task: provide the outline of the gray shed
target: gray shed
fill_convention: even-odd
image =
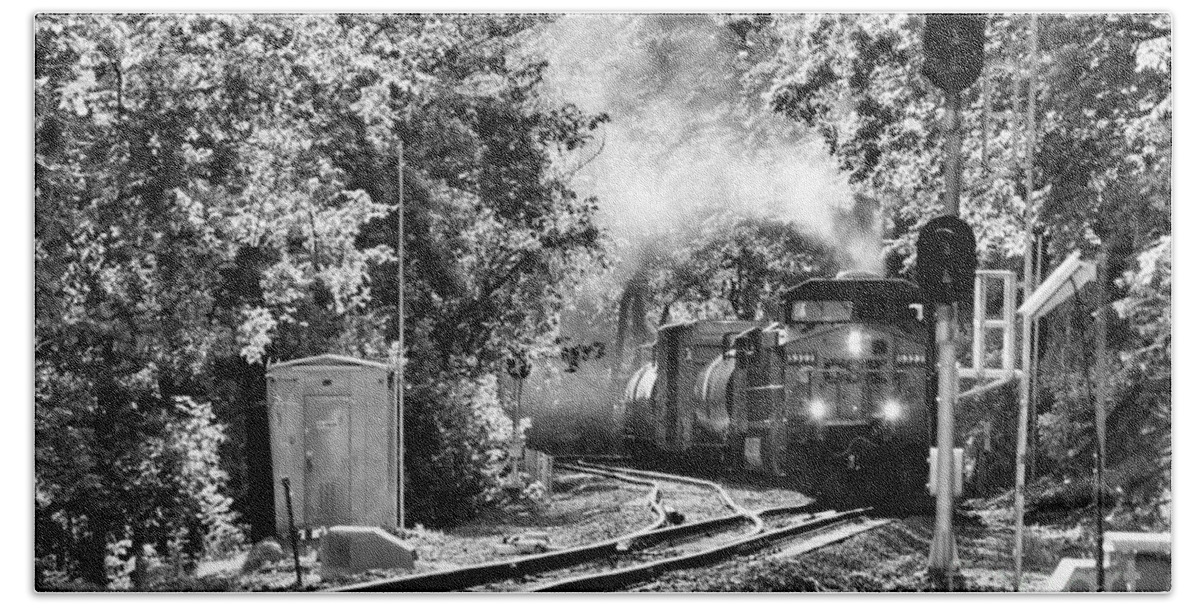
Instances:
[[[364,525],[390,527],[397,524],[397,417],[387,364],[332,354],[327,354],[269,365],[266,373],[277,528],[286,536],[288,518],[281,479],[290,478],[295,519],[298,529],[313,529],[336,525]]]

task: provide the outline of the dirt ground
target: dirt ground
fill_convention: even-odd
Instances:
[[[512,547],[502,542],[505,538],[535,531],[548,533],[551,549],[588,544],[632,532],[649,525],[655,518],[647,500],[646,488],[595,476],[570,473],[557,475],[553,499],[542,504],[522,503],[487,510],[466,524],[445,530],[432,530],[419,526],[395,532],[416,551],[417,560],[414,573],[428,572],[513,557]],[[198,568],[196,585],[203,588],[248,591],[279,591],[295,589],[296,580],[293,555],[288,551],[284,559],[244,575],[239,572],[246,557],[245,553],[223,560],[205,563]],[[406,571],[374,571],[357,576],[326,580],[321,577],[317,560],[318,540],[304,544],[300,561],[305,589],[311,590],[371,579],[412,574]]]

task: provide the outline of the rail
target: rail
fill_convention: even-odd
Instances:
[[[827,513],[797,524],[770,531],[752,534],[707,550],[604,572],[583,575],[553,582],[523,590],[533,592],[588,592],[621,590],[669,571],[703,566],[741,554],[748,553],[797,535],[825,529],[862,516],[868,509],[856,509],[851,511]],[[788,509],[805,507],[763,509],[780,513]]]
[[[752,512],[735,501],[722,486],[711,481],[664,473],[585,463],[559,463],[554,466],[567,470],[603,476],[650,487],[646,497],[655,513],[655,521],[640,530],[597,543],[530,556],[434,572],[360,583],[328,590],[334,592],[454,591],[481,587],[566,569],[618,556],[638,560],[637,551],[684,539],[696,539],[708,534],[719,534],[749,524],[751,530],[717,546],[663,559],[655,559],[626,567],[564,577],[527,587],[521,591],[598,591],[624,588],[669,570],[695,567],[711,563],[804,533],[823,529],[862,515],[867,509],[840,512],[824,511],[812,504],[772,507]],[[702,486],[714,490],[732,514],[665,528],[666,514],[662,501],[662,481]],[[813,514],[799,523],[767,531],[764,519],[794,514]]]
[[[466,566],[452,569],[366,582],[330,589],[331,592],[428,592],[460,590],[514,577],[552,570],[603,557],[619,551],[633,539],[662,527],[666,522],[666,512],[661,502],[662,489],[658,484],[625,474],[595,469],[587,472],[628,482],[637,485],[651,486],[646,498],[655,514],[655,521],[642,529],[622,536],[588,545],[519,558]],[[582,471],[582,467],[556,463],[555,466],[570,470]]]

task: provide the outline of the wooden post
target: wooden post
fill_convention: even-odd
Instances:
[[[1037,447],[1039,439],[1039,429],[1037,424],[1038,398],[1038,383],[1040,364],[1038,354],[1040,350],[1040,320],[1035,318],[1032,329],[1032,349],[1033,354],[1030,373],[1030,417],[1027,476],[1036,479],[1037,475]],[[1035,284],[1040,285],[1043,279],[1043,235],[1040,230],[1036,235],[1035,242]]]
[[[288,524],[295,569],[297,590],[303,589],[302,573],[299,552],[299,536],[294,521],[294,516],[292,494],[289,477],[283,477],[281,480],[284,490],[286,511],[288,515]]]
[[[397,450],[398,474],[397,521],[398,527],[402,530],[406,527],[405,496],[405,452],[406,448],[404,436],[405,427],[404,422],[404,338],[404,177],[404,146],[402,138],[398,143],[398,174],[397,213],[398,217],[397,254],[398,267],[397,276],[397,305],[398,349],[394,381],[397,425]]]
[[[1033,320],[1029,314],[1022,317],[1022,373],[1020,377],[1019,409],[1017,427],[1016,465],[1014,495],[1014,590],[1020,591],[1023,569],[1024,534],[1025,484],[1031,385],[1034,352],[1032,348]],[[1037,37],[1037,14],[1031,16],[1029,81],[1026,108],[1026,139],[1025,180],[1026,199],[1025,220],[1026,227],[1023,275],[1023,300],[1028,300],[1035,287],[1033,272],[1034,245],[1033,232],[1033,160],[1036,142],[1035,106],[1036,92],[1033,74],[1038,46]]]

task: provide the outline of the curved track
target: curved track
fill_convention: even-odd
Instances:
[[[422,592],[455,591],[516,577],[565,567],[588,560],[598,559],[617,551],[626,543],[660,528],[666,523],[666,511],[661,501],[663,491],[659,483],[617,472],[555,464],[562,468],[601,475],[629,483],[649,487],[646,498],[655,515],[655,521],[643,529],[619,537],[583,546],[529,556],[432,572],[373,581],[329,589],[332,592]]]
[[[648,487],[647,499],[656,514],[655,522],[641,530],[594,544],[530,556],[448,570],[356,584],[329,590],[339,592],[451,591],[474,589],[489,591],[596,591],[624,589],[670,570],[701,566],[743,553],[752,552],[816,530],[823,530],[860,517],[866,510],[816,512],[812,505],[777,507],[751,512],[732,499],[723,487],[711,481],[663,473],[592,464],[556,464],[564,469],[608,477]],[[733,511],[728,515],[704,518],[696,522],[666,527],[667,515],[664,496],[684,495],[688,486],[704,488],[717,494],[723,510]]]
[[[654,578],[668,571],[698,567],[710,564],[742,554],[758,551],[796,536],[826,530],[861,518],[865,510],[860,509],[846,512],[828,512],[802,517],[800,523],[788,522],[766,531],[740,535],[685,554],[656,559],[621,568],[580,575],[522,589],[524,591],[589,592],[622,590]],[[808,507],[782,507],[762,510],[758,515],[770,517],[793,516]]]

